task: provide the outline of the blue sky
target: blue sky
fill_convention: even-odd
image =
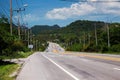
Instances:
[[[81,3],[79,2],[71,2],[56,0],[21,0],[23,3],[28,5],[28,7],[26,7],[25,15],[23,15],[23,20],[24,22],[28,22],[28,27],[32,27],[34,25],[52,25],[57,24],[61,26],[65,26],[76,20],[94,20],[101,21],[118,22],[120,21],[119,16],[120,18],[120,2],[111,2],[108,0],[106,0],[110,2],[100,3],[88,2]],[[13,0],[13,3],[15,9],[16,7],[16,0]],[[19,0],[19,5],[23,5],[22,4]],[[91,0],[93,1],[97,1],[99,0]],[[16,16],[15,14],[14,17]],[[111,0],[113,1],[115,0]]]

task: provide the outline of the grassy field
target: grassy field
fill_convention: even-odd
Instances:
[[[15,80],[15,75],[14,77],[10,77],[10,73],[11,74],[15,71],[16,71],[19,66],[20,65],[16,64],[13,63],[0,61],[0,80]]]

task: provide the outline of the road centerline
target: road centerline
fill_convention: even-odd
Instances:
[[[120,71],[120,68],[112,68],[119,71]]]
[[[61,66],[59,65],[51,59],[46,56],[42,54],[42,56],[49,60],[51,62],[59,68],[70,76],[75,80],[81,80],[79,79],[75,76],[66,70]]]

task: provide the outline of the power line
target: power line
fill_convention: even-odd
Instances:
[[[25,18],[26,15],[26,12],[24,10],[23,14]],[[23,0],[21,0],[21,3],[23,7],[24,5]],[[23,20],[26,24],[27,22],[26,20],[25,22],[23,18]]]
[[[22,9],[23,7],[24,11],[22,12],[20,12],[20,21],[23,25],[24,23],[23,14],[25,17],[25,9],[23,5],[23,0],[20,0],[18,3],[18,0],[16,0],[16,3],[18,7],[18,9],[21,8]],[[21,3],[21,4],[20,5],[20,3]]]
[[[18,1],[19,0],[16,0],[16,3],[19,10],[20,7]]]
[[[3,1],[1,2],[0,3],[1,11],[3,12],[0,12],[4,14],[2,15],[4,15],[9,19],[11,17],[7,14],[9,13],[9,9],[6,9],[6,8]],[[9,8],[9,7],[8,6],[8,8]]]
[[[24,5],[23,2],[23,0],[21,0],[22,5]]]
[[[2,12],[0,12],[4,14],[2,15],[5,15],[9,20],[9,16],[6,10],[2,7],[1,8]]]

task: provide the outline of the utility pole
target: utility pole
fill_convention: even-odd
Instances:
[[[91,38],[90,40],[91,36],[92,35],[88,34],[88,42],[90,45],[91,42]]]
[[[10,0],[10,33],[12,37],[12,0]]]
[[[108,43],[108,47],[110,47],[110,39],[109,28],[108,24],[106,22],[107,31]]]
[[[38,40],[35,40],[36,45],[35,43],[36,47],[36,49],[35,49],[37,52],[38,48]]]
[[[19,17],[20,19],[19,11],[17,12],[18,14],[18,33],[19,39],[20,41],[21,37],[20,32],[21,34],[20,29],[20,24]]]
[[[85,36],[85,31],[84,33],[84,40],[83,44],[84,42],[83,46],[85,47],[85,43],[86,41],[85,42],[86,37]]]
[[[27,40],[27,35],[28,37],[27,33],[27,29],[28,30],[26,27],[28,26],[26,24],[24,28],[24,32],[25,36],[24,34],[25,40],[26,42]]]
[[[21,8],[18,9],[13,11],[16,11],[18,15],[18,33],[19,41],[21,37],[20,36],[20,19],[19,21],[20,16],[19,12],[21,11]]]
[[[24,34],[24,39],[26,42],[26,28],[24,31],[25,36]]]
[[[79,39],[80,41],[80,45],[81,43],[81,38]]]
[[[95,30],[95,34],[96,46],[98,45],[97,35],[96,24],[97,23],[94,24]]]
[[[28,30],[28,47],[29,45],[29,28]]]
[[[32,39],[33,35],[32,34],[32,30],[30,28],[30,44],[32,44]]]
[[[25,7],[24,9],[18,8],[20,9],[13,10],[16,11],[18,14],[18,31],[19,41],[21,39],[21,35],[20,26],[20,19],[19,21],[20,17],[20,13],[21,11],[25,11]]]

